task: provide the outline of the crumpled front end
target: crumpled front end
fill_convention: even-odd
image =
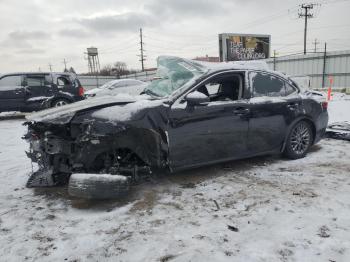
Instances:
[[[31,161],[37,164],[38,170],[32,173],[27,183],[27,187],[42,187],[58,185],[67,183],[69,176],[72,171],[72,164],[69,160],[72,154],[73,142],[67,138],[65,139],[56,135],[56,132],[63,132],[62,128],[56,128],[55,132],[49,130],[44,131],[44,125],[34,125],[33,123],[27,122],[28,128],[28,132],[23,138],[29,142],[29,151],[26,152],[27,156],[31,159]],[[55,129],[52,125],[53,130]]]
[[[101,122],[94,120],[78,121],[63,125],[27,122],[28,128],[28,132],[24,137],[29,143],[29,152],[27,152],[28,157],[38,166],[38,170],[32,174],[27,183],[27,187],[42,187],[66,184],[69,180],[69,176],[73,173],[105,173],[129,176],[133,180],[137,180],[142,177],[150,174],[151,167],[164,167],[166,164],[166,147],[162,147],[164,138],[158,133],[151,129],[140,128],[108,122]]]

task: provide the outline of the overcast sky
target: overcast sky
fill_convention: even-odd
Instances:
[[[145,63],[146,67],[154,67],[156,57],[160,55],[174,55],[189,58],[206,55],[218,57],[218,33],[248,33],[271,34],[272,45],[271,50],[276,49],[279,55],[302,51],[304,21],[297,17],[299,1],[261,0],[137,0],[130,1],[120,0],[25,0],[0,0],[0,72],[23,71],[49,71],[49,62],[55,71],[60,71],[64,68],[63,59],[68,60],[68,66],[72,66],[79,72],[87,72],[87,61],[83,58],[87,47],[94,46],[99,49],[101,66],[118,61],[125,61],[130,68],[140,69],[140,64],[136,55],[139,54],[139,27],[143,28],[147,59]],[[320,43],[319,50],[326,40],[330,50],[339,50],[350,49],[350,0],[335,0],[323,1],[319,0],[313,3],[323,3],[314,10],[315,17],[309,20],[308,48],[313,49],[313,42],[316,37]]]

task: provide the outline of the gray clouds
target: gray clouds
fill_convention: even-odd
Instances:
[[[128,12],[123,14],[108,14],[100,15],[88,18],[82,18],[76,19],[76,22],[86,28],[93,31],[102,33],[107,32],[135,31],[139,28],[143,26],[148,26],[152,27],[157,24],[158,21],[152,16],[145,13]]]
[[[47,69],[48,62],[58,69],[62,67],[63,57],[78,71],[83,72],[87,70],[87,63],[84,59],[84,53],[89,46],[96,46],[100,53],[101,65],[124,60],[131,68],[139,68],[139,28],[143,27],[146,53],[146,67],[154,67],[157,55],[176,55],[189,58],[206,55],[218,56],[217,34],[225,32],[272,34],[272,48],[281,54],[302,50],[303,36],[303,19],[292,19],[288,13],[288,9],[297,8],[301,1],[289,0],[282,1],[270,0],[261,1],[255,0],[138,0],[129,1],[121,0],[62,0],[58,1],[36,0],[0,0],[0,32],[0,46],[2,51],[0,65],[0,72],[34,70],[39,67]],[[330,50],[349,48],[348,40],[350,32],[348,25],[348,13],[350,2],[331,1],[335,4],[323,4],[322,8],[328,12],[322,12],[310,21],[308,35],[308,45],[316,38],[323,43],[327,41]],[[5,60],[3,54],[9,54]],[[334,25],[345,25],[339,27]]]
[[[47,33],[43,31],[32,31],[16,30],[18,31],[13,31],[8,34],[9,39],[14,40],[25,40],[36,39],[34,40],[46,39],[50,37],[51,36]]]
[[[145,4],[140,6],[140,10],[131,12],[127,12],[115,14],[110,13],[94,15],[95,16],[76,18],[72,20],[87,29],[97,33],[116,32],[135,32],[138,28],[143,27],[155,28],[156,27],[164,27],[170,23],[179,22],[185,19],[194,18],[208,19],[208,17],[217,16],[224,14],[228,11],[225,7],[234,2],[222,0],[219,5],[216,1],[204,0],[153,0]]]
[[[21,48],[31,48],[32,44],[30,43],[33,41],[37,42],[40,41],[50,39],[50,34],[47,33],[43,31],[35,30],[35,31],[15,30],[17,31],[12,31],[6,36],[8,37],[1,42],[0,41],[0,45],[4,47]]]

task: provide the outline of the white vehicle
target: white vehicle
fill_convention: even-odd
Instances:
[[[135,95],[139,95],[147,85],[147,83],[139,80],[131,79],[117,79],[119,80],[114,80],[109,82],[105,84],[100,87],[89,90],[84,93],[87,98],[92,97],[98,96],[115,95],[123,93],[124,94]]]

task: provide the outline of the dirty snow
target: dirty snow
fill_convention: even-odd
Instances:
[[[170,175],[162,174],[153,182],[144,183],[133,188],[128,197],[119,200],[101,201],[84,201],[67,196],[67,188],[29,189],[24,187],[32,166],[24,154],[27,144],[19,138],[26,131],[19,120],[0,121],[0,261],[269,261],[338,261],[350,261],[350,143],[339,140],[323,140],[313,148],[306,158],[292,161],[275,156],[262,157],[232,162]],[[329,104],[331,120],[342,112],[343,99],[338,101],[334,100]],[[344,106],[348,112],[350,101],[345,99]]]

